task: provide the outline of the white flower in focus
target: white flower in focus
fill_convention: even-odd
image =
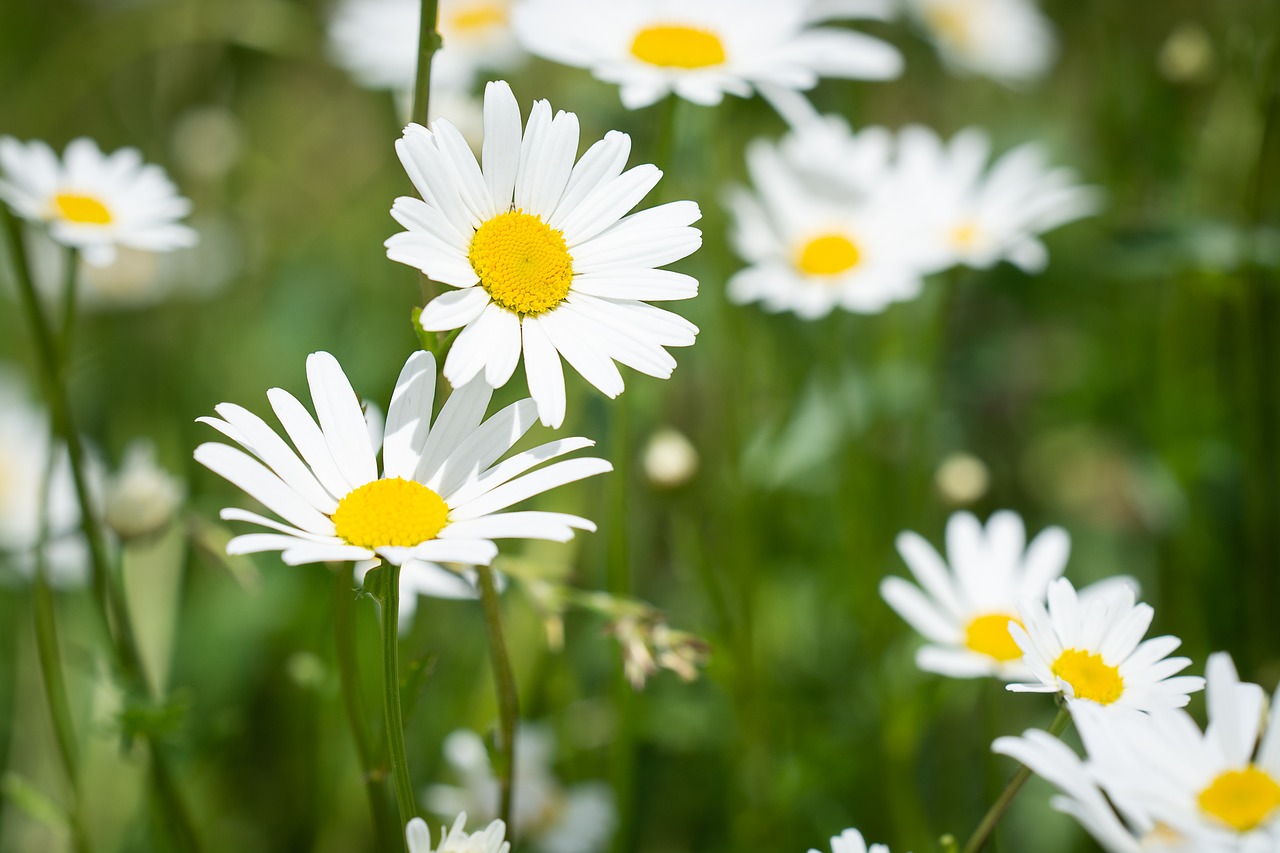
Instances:
[[[428,825],[420,818],[414,818],[406,826],[406,840],[409,853],[508,853],[511,844],[505,840],[505,824],[500,820],[494,820],[482,831],[469,834],[464,831],[467,816],[465,812],[458,815],[451,829],[447,830],[442,826],[439,845],[432,849]]]
[[[411,561],[488,564],[498,553],[493,538],[571,539],[575,529],[595,530],[592,521],[562,513],[501,510],[549,489],[612,469],[608,461],[592,458],[567,459],[527,473],[541,463],[594,443],[584,438],[560,439],[498,461],[533,425],[535,408],[531,399],[520,400],[483,421],[492,391],[481,382],[455,389],[432,423],[431,414],[435,391],[435,362],[431,354],[419,351],[410,356],[401,372],[390,403],[381,445],[383,472],[378,476],[377,450],[356,394],[335,358],[327,353],[314,353],[307,359],[307,374],[319,424],[296,398],[281,389],[268,390],[268,399],[297,452],[257,415],[229,402],[215,407],[221,418],[200,418],[249,452],[214,442],[196,448],[195,459],[245,491],[283,519],[283,523],[247,510],[224,508],[221,518],[253,523],[278,532],[237,535],[226,547],[231,555],[280,550],[285,564],[378,559],[402,565]]]
[[[197,242],[196,231],[176,221],[190,213],[191,203],[180,195],[159,165],[144,164],[137,148],[123,148],[105,156],[93,141],[79,137],[68,145],[62,162],[47,144],[37,140],[24,144],[8,136],[0,138],[0,198],[24,219],[48,223],[51,235],[58,243],[80,249],[87,263],[102,267],[115,261],[117,245],[157,252],[192,246]]]
[[[677,315],[646,303],[696,296],[698,282],[690,276],[657,268],[686,256],[701,246],[701,233],[690,225],[701,217],[697,204],[681,200],[627,215],[656,184],[662,172],[648,164],[622,171],[630,151],[630,137],[614,131],[590,147],[577,163],[578,121],[573,113],[553,113],[547,101],[535,102],[522,138],[519,106],[505,81],[486,87],[483,171],[451,122],[439,119],[430,130],[411,123],[395,147],[421,198],[397,198],[391,214],[406,230],[386,240],[388,258],[417,268],[450,290],[428,303],[419,319],[425,331],[461,330],[444,364],[444,375],[456,388],[479,376],[494,389],[508,382],[523,354],[528,386],[543,425],[561,426],[566,406],[561,357],[611,399],[625,387],[615,361],[657,378],[668,378],[676,364],[664,347],[692,345],[698,328]]]
[[[1041,77],[1056,58],[1056,40],[1052,26],[1033,0],[905,0],[906,6],[937,48],[944,62],[956,73],[985,76],[1006,84],[1013,85]]]
[[[165,471],[157,465],[154,445],[146,439],[136,439],[127,446],[119,469],[107,479],[105,487],[105,519],[109,527],[123,539],[134,538],[158,531],[172,520],[185,495],[185,486],[182,480]]]
[[[330,52],[336,62],[367,87],[411,94],[415,84],[421,16],[421,0],[343,0],[335,11],[328,29]],[[438,7],[438,29],[443,44],[432,60],[432,100],[442,93],[463,93],[469,90],[481,69],[508,69],[518,64],[524,57],[509,24],[510,0],[440,0]]]
[[[912,299],[921,291],[922,279],[915,253],[910,215],[902,194],[862,165],[878,162],[881,134],[869,135],[864,157],[828,159],[830,136],[795,132],[777,146],[759,139],[747,148],[747,166],[755,190],[734,189],[728,199],[733,221],[730,237],[736,252],[750,265],[728,279],[727,294],[734,303],[761,302],[766,311],[790,311],[805,319],[817,319],[837,307],[856,313],[878,313],[894,302]],[[824,170],[820,175],[809,166]]]
[[[595,853],[607,845],[617,822],[612,790],[605,783],[589,782],[563,787],[553,774],[554,741],[549,731],[541,725],[522,724],[517,731],[512,823],[515,833],[543,853]],[[500,790],[483,741],[474,731],[458,730],[449,735],[444,744],[445,758],[460,778],[462,787],[435,785],[426,790],[426,802],[429,809],[439,814],[466,811],[483,820],[498,813]]]
[[[1204,679],[1197,676],[1174,676],[1191,662],[1186,657],[1167,657],[1181,644],[1178,638],[1166,635],[1142,641],[1155,613],[1148,604],[1136,604],[1133,588],[1121,583],[1088,598],[1080,597],[1069,581],[1060,577],[1048,586],[1047,604],[1031,598],[1019,600],[1017,621],[1009,623],[1008,631],[1024,654],[1023,660],[1037,682],[1007,685],[1014,692],[1060,693],[1071,703],[1087,700],[1102,706],[1150,711],[1186,706],[1190,693],[1203,689]]]
[[[1032,673],[1022,662],[1023,653],[1010,634],[1010,624],[1017,621],[1017,603],[1021,598],[1043,601],[1049,583],[1064,572],[1070,549],[1069,535],[1059,527],[1045,528],[1028,545],[1023,520],[1013,511],[993,513],[985,528],[972,513],[953,513],[946,526],[946,561],[924,538],[910,531],[899,534],[896,547],[920,586],[896,577],[885,578],[880,585],[881,596],[929,643],[917,652],[917,665],[923,670],[961,678],[993,676],[1007,680],[1028,679]]]
[[[619,84],[622,104],[630,110],[652,104],[671,93],[699,105],[717,105],[726,93],[746,98],[756,89],[809,90],[823,77],[882,80],[894,78],[902,71],[902,58],[895,48],[877,39],[842,28],[815,26],[833,18],[886,18],[889,6],[880,0],[844,0],[840,2],[753,0],[613,0],[607,4],[586,0],[525,0],[512,14],[516,35],[530,52],[563,64],[585,68],[602,81]]]
[[[883,844],[877,844],[867,845],[863,836],[858,830],[851,828],[844,830],[840,835],[831,837],[830,844],[832,853],[890,853],[889,847]],[[821,853],[811,848],[808,853]]]
[[[1206,703],[1209,725],[1203,732],[1184,710],[1111,712],[1087,702],[1071,706],[1085,749],[1083,762],[1065,745],[1042,732],[1029,731],[1021,738],[999,738],[992,749],[1021,761],[1061,790],[1053,805],[1075,817],[1108,851],[1119,853],[1273,853],[1280,848],[1280,704],[1274,703],[1268,715],[1266,696],[1258,685],[1240,682],[1229,656],[1220,652],[1210,657],[1207,669]]]

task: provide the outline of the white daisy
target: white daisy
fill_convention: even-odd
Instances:
[[[1056,56],[1056,39],[1050,22],[1039,10],[1034,0],[905,0],[906,6],[925,31],[947,65],[955,72],[985,76],[1010,85],[1041,77],[1048,69]]]
[[[164,251],[196,245],[196,231],[176,221],[190,213],[191,203],[179,195],[161,167],[143,163],[139,150],[127,147],[105,156],[89,138],[78,138],[70,143],[61,162],[47,144],[38,140],[24,144],[10,137],[0,137],[0,196],[20,217],[49,224],[51,236],[60,243],[80,249],[86,261],[99,267],[114,262],[117,245],[152,251]]]
[[[229,402],[215,407],[221,418],[200,418],[250,452],[217,443],[202,444],[195,452],[196,460],[238,486],[279,516],[284,523],[236,507],[222,510],[222,519],[252,522],[277,532],[244,534],[231,540],[227,550],[231,555],[280,550],[285,564],[378,559],[401,565],[410,560],[488,564],[496,554],[495,538],[534,538],[566,542],[576,529],[595,530],[591,521],[563,513],[499,511],[548,489],[612,469],[608,461],[592,458],[567,459],[526,474],[538,464],[594,443],[584,438],[560,439],[498,461],[529,429],[535,416],[532,400],[521,400],[482,422],[492,391],[480,382],[461,387],[451,394],[433,423],[431,417],[435,388],[435,359],[427,352],[415,352],[405,363],[391,400],[381,443],[383,473],[377,474],[377,442],[371,441],[358,398],[335,358],[321,351],[308,357],[307,373],[319,425],[296,398],[281,389],[270,389],[267,397],[297,452],[259,417]]]
[[[830,844],[832,853],[890,853],[889,847],[883,844],[877,844],[867,845],[863,836],[857,829],[850,828],[845,830],[839,835],[831,837]],[[819,853],[819,851],[811,848],[808,853]]]
[[[516,834],[544,853],[594,853],[607,847],[617,819],[612,790],[605,783],[589,782],[568,786],[561,785],[552,771],[555,755],[555,739],[545,726],[523,723],[517,731],[512,823]],[[482,821],[499,813],[500,789],[481,736],[467,730],[458,730],[447,736],[444,745],[445,758],[461,780],[462,787],[434,785],[426,790],[426,805],[437,814],[450,814],[460,811],[472,814]]]
[[[1067,533],[1057,526],[1044,529],[1027,545],[1024,522],[1011,510],[993,513],[985,528],[973,514],[959,511],[951,516],[946,527],[946,561],[924,538],[913,532],[902,532],[897,539],[897,549],[920,586],[897,577],[884,578],[880,587],[883,598],[918,632],[931,642],[917,652],[917,664],[924,670],[961,678],[994,676],[1008,680],[1029,679],[1032,673],[1022,662],[1023,653],[1010,634],[1009,624],[1016,621],[1017,602],[1022,598],[1043,601],[1049,584],[1064,572],[1071,546]]]
[[[498,81],[486,87],[483,172],[452,123],[439,119],[429,130],[411,123],[396,148],[421,198],[397,198],[391,215],[408,230],[386,240],[388,258],[413,266],[450,289],[423,309],[420,321],[426,331],[461,329],[444,364],[444,376],[457,388],[479,375],[495,389],[508,381],[523,353],[528,386],[543,424],[558,428],[565,416],[565,391],[560,356],[611,399],[624,389],[615,360],[654,377],[668,378],[676,363],[663,347],[692,345],[698,328],[681,317],[641,301],[683,299],[696,295],[697,281],[690,276],[656,268],[687,256],[701,245],[701,232],[689,226],[701,217],[697,204],[682,200],[626,215],[656,184],[662,172],[647,163],[622,172],[630,150],[630,137],[614,131],[590,147],[575,166],[579,124],[574,113],[553,113],[546,100],[535,103],[522,139],[520,110],[507,83]]]
[[[416,81],[421,12],[421,0],[342,0],[335,10],[328,28],[330,52],[335,62],[350,72],[361,84],[369,88],[411,93]],[[438,7],[438,29],[443,44],[432,60],[432,100],[439,94],[468,92],[481,69],[508,69],[518,64],[524,57],[509,24],[511,0],[440,0]]]
[[[1280,704],[1274,703],[1268,716],[1266,696],[1258,685],[1240,682],[1229,656],[1221,653],[1209,657],[1206,699],[1209,724],[1203,733],[1187,712],[1177,709],[1142,713],[1113,713],[1087,702],[1071,707],[1087,755],[1083,763],[1065,746],[1041,733],[1027,732],[1024,738],[1001,738],[992,748],[1019,760],[1060,788],[1066,796],[1054,802],[1057,807],[1074,815],[1107,849],[1123,853],[1157,850],[1190,853],[1272,853],[1280,848]]]
[[[442,825],[439,845],[433,850],[427,825],[421,818],[414,818],[406,826],[406,841],[410,853],[508,853],[511,844],[505,840],[505,824],[500,820],[494,820],[483,831],[469,834],[465,832],[466,814],[461,812],[457,817],[451,829],[446,830]]]
[[[755,190],[734,189],[727,198],[734,222],[730,236],[734,249],[750,266],[734,274],[727,283],[727,294],[734,303],[761,302],[768,311],[791,311],[806,319],[821,318],[837,307],[857,313],[876,313],[895,302],[915,298],[923,284],[915,258],[910,212],[890,183],[869,178],[879,157],[879,135],[868,136],[860,156],[829,160],[831,138],[826,134],[799,133],[790,135],[779,146],[759,139],[748,146],[747,165]],[[799,164],[832,164],[825,175]],[[853,187],[854,173],[867,176],[868,180]]]
[[[832,18],[885,18],[889,5],[881,0],[801,0],[779,4],[776,0],[615,0],[606,4],[585,0],[526,0],[512,14],[516,35],[530,52],[560,63],[585,68],[602,81],[619,84],[622,103],[632,109],[652,104],[670,93],[702,106],[719,104],[726,93],[747,98],[757,88],[770,87],[791,91],[811,89],[821,77],[887,80],[900,74],[903,60],[895,48],[877,39],[842,28],[814,26]]]
[[[1099,705],[1148,711],[1186,706],[1190,693],[1203,689],[1204,679],[1197,676],[1173,676],[1191,663],[1186,657],[1167,657],[1181,644],[1178,638],[1166,635],[1142,641],[1155,613],[1148,604],[1136,604],[1133,588],[1127,584],[1114,585],[1102,593],[1083,600],[1068,580],[1062,577],[1049,584],[1047,603],[1025,598],[1018,602],[1018,619],[1007,627],[1037,682],[1007,685],[1014,692],[1062,693],[1070,702],[1088,700]]]

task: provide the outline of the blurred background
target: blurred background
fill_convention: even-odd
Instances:
[[[1262,1],[1045,0],[1061,52],[1045,79],[1018,87],[951,73],[919,32],[901,19],[859,26],[903,50],[907,72],[892,83],[823,81],[811,96],[821,111],[845,114],[854,126],[927,124],[945,137],[969,125],[987,128],[998,152],[1034,139],[1106,194],[1102,213],[1046,235],[1052,262],[1036,277],[1009,265],[932,276],[920,297],[871,316],[838,312],[813,322],[728,303],[723,282],[741,266],[726,240],[725,187],[744,179],[743,141],[782,135],[785,124],[759,99],[624,111],[613,88],[582,71],[532,59],[510,80],[524,109],[537,97],[578,114],[586,141],[616,127],[636,138],[632,162],[657,162],[667,175],[645,204],[690,197],[703,206],[704,248],[675,267],[701,280],[699,298],[671,306],[702,329],[666,383],[626,371],[628,391],[612,404],[570,371],[567,434],[595,437],[618,473],[564,489],[552,501],[601,525],[568,546],[523,546],[506,552],[576,586],[640,597],[712,647],[705,673],[691,684],[664,672],[637,693],[623,679],[619,649],[600,615],[549,616],[524,583],[512,584],[504,600],[525,717],[554,734],[553,769],[563,784],[608,781],[618,808],[614,852],[805,851],[850,825],[897,851],[933,851],[941,833],[968,834],[1014,768],[988,752],[992,738],[1047,724],[1054,710],[1043,697],[1009,695],[994,681],[952,681],[916,669],[918,638],[878,596],[880,579],[905,572],[893,538],[909,529],[940,545],[948,514],[1017,509],[1032,532],[1058,523],[1073,537],[1068,576],[1078,585],[1119,573],[1134,576],[1157,613],[1151,634],[1176,633],[1198,674],[1209,651],[1230,650],[1245,677],[1273,690],[1280,672],[1280,68],[1280,6]],[[194,419],[231,400],[265,415],[268,386],[304,394],[306,353],[334,352],[363,396],[385,407],[402,360],[418,345],[408,313],[420,301],[417,272],[385,259],[392,199],[413,191],[392,151],[404,118],[391,94],[361,89],[326,50],[327,4],[310,0],[6,0],[0,7],[0,133],[54,145],[88,134],[107,151],[135,145],[193,200],[199,247],[162,256],[126,253],[93,284],[78,325],[69,377],[83,432],[108,468],[137,436],[154,441],[160,465],[183,479],[188,501],[173,524],[124,548],[126,578],[148,661],[167,698],[143,720],[169,743],[207,849],[245,852],[373,850],[366,799],[338,685],[333,636],[335,574],[322,567],[285,568],[274,555],[228,560],[218,508],[249,501],[191,461],[193,447],[214,436]],[[0,850],[69,850],[58,804],[66,799],[38,677],[29,588],[13,572],[0,591]],[[423,598],[400,655],[416,678],[406,708],[409,760],[419,785],[461,783],[441,744],[455,728],[490,735],[497,714],[479,606]],[[96,648],[98,626],[82,588],[56,595],[72,705],[86,742],[83,798],[98,850],[156,850],[139,758],[121,745],[117,705]],[[997,850],[1060,853],[1097,849],[1071,821],[1047,809],[1048,786],[1034,780],[999,833]],[[11,293],[0,299],[0,366],[36,399],[32,342]],[[356,607],[366,701],[377,709],[377,607],[365,598]],[[662,471],[645,452],[673,430],[688,441]],[[519,376],[497,399],[523,395]]]

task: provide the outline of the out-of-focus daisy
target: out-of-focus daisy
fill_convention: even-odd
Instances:
[[[245,491],[283,519],[283,523],[246,510],[224,508],[222,519],[251,522],[277,532],[244,534],[231,540],[227,550],[233,554],[280,550],[285,564],[378,559],[397,564],[413,561],[438,561],[485,565],[497,554],[494,538],[530,538],[567,541],[576,529],[595,530],[591,521],[562,513],[500,510],[551,488],[612,469],[608,462],[594,458],[563,460],[526,474],[541,463],[594,443],[582,437],[558,440],[498,461],[532,426],[535,410],[531,400],[521,400],[483,421],[492,391],[481,382],[463,386],[450,395],[433,424],[431,417],[435,388],[435,359],[427,352],[415,352],[405,363],[391,400],[381,443],[383,473],[378,476],[376,444],[371,439],[360,403],[337,360],[322,351],[307,358],[307,374],[319,424],[296,398],[279,388],[267,392],[273,408],[297,452],[258,416],[229,402],[215,407],[221,418],[201,418],[249,452],[218,443],[205,443],[195,450],[195,459]]]
[[[126,447],[119,469],[107,478],[104,497],[105,520],[112,531],[123,539],[135,538],[159,531],[171,521],[184,498],[185,488],[184,482],[158,466],[154,444],[145,439],[136,439]]]
[[[728,298],[738,303],[761,302],[768,311],[791,311],[806,319],[821,318],[837,307],[860,313],[880,312],[893,302],[915,298],[923,284],[915,258],[907,207],[902,204],[903,197],[886,184],[867,184],[856,189],[836,185],[798,167],[798,163],[827,162],[836,167],[836,161],[820,160],[830,139],[793,135],[778,146],[759,139],[747,148],[747,165],[755,190],[734,189],[727,198],[734,221],[730,236],[735,249],[750,266],[732,275],[727,285]],[[806,153],[806,140],[817,143]]]
[[[565,391],[560,356],[611,399],[624,389],[615,360],[654,377],[668,378],[676,363],[663,347],[692,345],[698,328],[681,317],[642,301],[684,299],[696,295],[697,280],[659,267],[689,255],[701,245],[701,233],[690,225],[701,217],[697,204],[680,200],[626,215],[655,186],[662,172],[648,164],[622,171],[631,149],[628,135],[612,131],[575,162],[579,125],[574,113],[552,113],[547,101],[535,102],[522,138],[519,106],[505,81],[486,87],[483,172],[450,121],[438,120],[429,130],[411,123],[396,148],[421,198],[397,198],[391,214],[406,230],[386,240],[388,258],[413,266],[451,289],[425,306],[419,321],[428,332],[462,328],[445,361],[444,375],[456,388],[481,375],[490,387],[507,383],[523,353],[528,386],[543,424],[557,428],[565,418]]]
[[[139,150],[125,147],[105,156],[94,142],[84,137],[72,140],[61,161],[47,144],[38,140],[24,144],[10,137],[0,137],[0,198],[24,219],[48,223],[51,236],[59,243],[80,249],[87,262],[100,267],[114,262],[117,245],[152,251],[165,251],[196,245],[197,232],[177,221],[190,213],[191,203],[179,195],[161,167],[143,163]]]
[[[696,475],[699,463],[699,455],[697,449],[686,435],[671,427],[662,427],[651,435],[645,445],[641,455],[641,464],[648,480],[657,488],[674,489],[687,483]]]
[[[329,23],[330,52],[334,60],[368,88],[411,93],[415,83],[421,15],[421,0],[341,0]],[[440,0],[438,7],[438,29],[443,44],[432,59],[432,99],[439,93],[464,93],[470,89],[480,69],[509,69],[525,56],[515,40],[509,22],[510,0]]]
[[[1053,62],[1056,52],[1056,41],[1051,24],[1039,10],[1034,0],[903,0],[911,14],[921,25],[947,65],[958,73],[986,76],[1007,84],[1016,84],[1042,76]]]
[[[447,830],[442,825],[439,845],[433,849],[431,844],[429,827],[421,818],[414,818],[406,826],[406,840],[409,853],[508,853],[511,844],[505,840],[506,825],[500,820],[495,820],[482,831],[468,834],[464,829],[467,815],[461,812],[457,817],[452,827]]]
[[[746,97],[762,86],[794,91],[811,89],[821,77],[887,80],[901,73],[902,57],[893,47],[877,39],[845,29],[814,25],[835,18],[885,18],[889,4],[876,0],[775,2],[771,0],[618,0],[605,4],[584,0],[526,0],[512,14],[517,36],[530,52],[561,63],[587,69],[600,80],[618,84],[623,105],[632,109],[652,104],[669,93],[701,105],[717,105],[726,93]]]
[[[916,653],[920,669],[956,677],[996,676],[1007,680],[1028,679],[1032,673],[1022,662],[1023,653],[1010,634],[1010,623],[1016,621],[1017,602],[1024,598],[1043,602],[1049,583],[1063,574],[1071,547],[1067,533],[1057,526],[1044,529],[1028,545],[1023,520],[1013,511],[993,513],[985,528],[974,515],[964,511],[951,515],[946,528],[946,561],[924,538],[913,532],[902,532],[897,539],[897,548],[920,586],[894,576],[882,580],[881,596],[918,632],[931,642]]]
[[[890,853],[889,847],[883,844],[873,844],[868,846],[862,834],[856,829],[851,828],[844,830],[840,835],[831,837],[830,844],[832,853]],[[819,853],[821,852],[811,848],[808,853]]]
[[[545,853],[593,853],[607,846],[617,822],[612,790],[605,783],[589,782],[564,787],[560,784],[552,771],[555,743],[551,734],[543,725],[523,724],[517,732],[512,822],[515,833]],[[450,734],[443,745],[446,759],[460,778],[462,787],[435,785],[426,790],[426,804],[434,813],[447,814],[462,811],[475,815],[482,821],[498,813],[501,792],[483,741],[475,732],[460,730]]]
[[[1280,703],[1274,704],[1268,716],[1266,696],[1258,685],[1240,682],[1229,656],[1221,653],[1209,657],[1206,694],[1209,725],[1203,732],[1184,710],[1159,710],[1148,715],[1135,712],[1112,713],[1086,702],[1071,708],[1087,753],[1083,763],[1068,747],[1040,732],[1029,731],[1021,738],[998,738],[993,749],[1019,760],[1064,792],[1053,804],[1074,816],[1104,847],[1116,853],[1144,853],[1155,850],[1183,853],[1273,853],[1280,848]]]
[[[1102,593],[1083,600],[1068,580],[1061,577],[1049,585],[1046,604],[1033,599],[1022,599],[1017,606],[1018,619],[1007,626],[1036,682],[1008,685],[1009,691],[1060,693],[1069,701],[1088,700],[1099,705],[1148,711],[1186,706],[1190,693],[1203,689],[1204,679],[1197,676],[1174,676],[1191,662],[1186,657],[1167,657],[1181,642],[1171,635],[1142,640],[1155,612],[1148,604],[1136,604],[1133,588],[1126,584],[1113,585]]]
[[[964,130],[945,143],[930,129],[911,125],[899,133],[895,168],[900,192],[917,201],[917,237],[932,271],[956,264],[985,269],[1005,259],[1029,272],[1043,271],[1049,255],[1038,235],[1097,211],[1102,201],[1098,189],[1080,185],[1073,169],[1048,167],[1046,152],[1037,143],[1026,143],[1002,155],[987,169],[991,143],[985,132],[975,128]]]

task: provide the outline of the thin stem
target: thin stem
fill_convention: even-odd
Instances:
[[[64,277],[62,291],[62,322],[58,332],[60,364],[65,369],[70,357],[70,344],[73,337],[78,298],[78,275],[79,253],[75,247],[68,247],[64,254]]]
[[[512,821],[512,783],[516,762],[515,746],[519,712],[518,692],[504,637],[499,596],[494,571],[491,567],[479,566],[477,571],[498,701],[500,723],[499,750],[500,760],[496,769],[500,788],[500,816],[507,826],[507,839],[512,840],[514,828]]]
[[[438,0],[422,0],[417,64],[414,95],[410,121],[415,122],[425,127],[429,125],[429,103],[431,83],[431,67],[433,55],[443,45],[438,30]],[[423,273],[419,275],[419,280],[423,306],[427,305],[435,295],[436,290],[433,281]]]
[[[362,774],[362,779],[369,802],[377,849],[387,851],[392,849],[392,839],[399,836],[391,831],[393,825],[386,795],[385,768],[378,765],[366,723],[368,719],[363,693],[355,641],[355,591],[354,566],[348,562],[336,575],[334,610],[334,624],[336,655],[344,704]]]
[[[400,692],[398,656],[399,577],[400,566],[384,562],[381,570],[381,633],[382,645],[384,712],[388,749],[399,815],[399,825],[403,826],[418,815],[405,748]]]
[[[632,486],[633,475],[630,409],[626,399],[617,402],[611,411],[611,454],[616,466],[611,479],[610,527],[607,545],[606,590],[615,597],[629,597],[632,588],[628,514],[628,500],[633,493]],[[614,677],[613,698],[618,720],[611,758],[611,777],[618,803],[618,829],[614,836],[612,849],[617,853],[634,850],[636,742],[636,694],[621,668]]]
[[[977,853],[984,847],[1002,818],[1018,793],[1032,774],[1031,769],[1024,765],[1019,768],[995,802],[988,811],[963,848],[962,853]],[[1052,736],[1059,737],[1071,723],[1070,711],[1063,705],[1047,731]]]

